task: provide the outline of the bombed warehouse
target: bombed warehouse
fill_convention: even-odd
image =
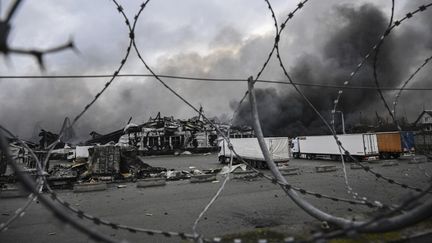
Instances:
[[[249,1],[245,0],[225,1],[208,0],[118,1],[48,0],[42,1],[0,0],[0,74],[0,242],[209,242],[240,243],[291,242],[432,242],[432,103],[431,99],[432,49],[432,3],[427,0],[408,1],[368,0],[285,1],[281,0]]]

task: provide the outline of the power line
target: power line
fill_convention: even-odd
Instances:
[[[295,85],[307,87],[318,87],[322,88],[343,89],[352,89],[356,90],[360,89],[369,90],[377,90],[379,89],[389,91],[398,91],[402,90],[407,91],[432,91],[432,87],[418,87],[406,88],[384,87],[379,88],[375,86],[353,86],[335,85],[320,83],[300,83],[298,82],[290,83],[286,81],[276,80],[259,79],[255,82],[264,83],[268,83],[288,85]],[[0,79],[83,79],[110,78],[114,75],[106,74],[89,74],[87,75],[4,75],[0,76]],[[195,77],[187,76],[165,75],[157,75],[162,78],[173,79],[196,81],[213,82],[247,82],[247,79],[231,78],[215,78]],[[154,78],[153,74],[119,74],[115,76],[119,78],[134,77],[147,77]]]

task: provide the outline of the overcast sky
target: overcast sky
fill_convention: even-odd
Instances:
[[[229,78],[245,78],[256,75],[273,45],[274,29],[272,18],[264,0],[232,0],[228,1],[212,0],[156,0],[150,2],[142,14],[136,28],[136,41],[142,55],[155,72],[161,74]],[[128,47],[128,31],[123,19],[112,2],[107,0],[27,0],[22,4],[13,18],[9,43],[12,48],[49,48],[66,42],[72,38],[78,50],[78,54],[69,50],[46,56],[46,72],[42,73],[36,61],[30,56],[11,55],[6,58],[0,58],[0,74],[5,75],[49,75],[112,74],[119,65]],[[104,85],[107,79],[52,79],[48,80],[2,79],[0,83],[0,123],[25,138],[31,137],[35,126],[58,131],[65,116],[72,118],[78,114],[91,99]],[[93,130],[103,133],[123,127],[131,115],[134,123],[141,123],[161,111],[162,115],[187,118],[195,114],[155,80],[150,78],[118,78],[76,126],[79,135],[84,136]],[[309,55],[318,55],[326,44],[346,23],[346,19],[340,16],[340,8],[358,9],[367,3],[382,12],[383,16],[389,17],[391,1],[340,1],[310,0],[288,25],[281,39],[281,48],[284,60],[290,70],[298,65],[298,60]],[[208,116],[231,115],[233,104],[240,99],[246,89],[246,83],[208,83],[192,81],[166,80],[170,85],[196,106],[202,105]],[[287,14],[295,8],[297,1],[271,0],[279,23],[285,19]],[[149,73],[133,52],[121,73]],[[417,32],[422,32],[420,23],[430,22],[430,9],[399,29],[403,33],[420,26]],[[425,1],[396,1],[396,20]],[[274,58],[262,78],[285,80]],[[138,10],[141,1],[120,1],[131,20]],[[421,64],[421,60],[430,55],[430,49],[417,51],[415,62],[405,65],[411,70]],[[428,100],[428,93],[417,93],[420,98],[416,104],[432,105]],[[11,1],[2,0],[1,13],[3,17]],[[281,89],[292,90],[289,86],[266,85]],[[344,80],[334,80],[334,84],[340,84]],[[413,46],[418,41],[412,40]]]

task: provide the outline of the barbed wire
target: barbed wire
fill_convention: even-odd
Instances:
[[[424,205],[419,206],[407,213],[390,218],[386,218],[384,222],[371,225],[364,226],[366,222],[356,222],[343,219],[324,212],[318,209],[300,198],[295,192],[290,189],[283,188],[284,190],[298,206],[315,218],[333,223],[343,228],[352,227],[361,232],[379,232],[397,229],[420,221],[432,215],[432,199],[429,199]],[[253,118],[253,123],[257,138],[261,149],[267,163],[272,173],[277,180],[286,181],[275,164],[271,156],[265,143],[263,134],[261,128],[253,85],[254,85],[252,78],[249,78],[249,101],[250,101]],[[417,200],[423,196],[423,195],[416,198],[414,196],[411,200]]]
[[[289,74],[283,63],[279,50],[279,45],[276,49],[277,53],[277,58],[279,61],[280,66],[284,73],[284,74],[290,82],[296,91],[306,102],[329,130],[332,134],[338,146],[342,149],[343,153],[341,157],[343,161],[344,155],[350,158],[353,162],[357,164],[364,170],[374,175],[377,179],[381,179],[391,184],[397,185],[405,189],[410,189],[419,192],[423,191],[422,189],[399,182],[374,171],[369,167],[362,164],[345,149],[342,145],[335,132],[326,120],[313,104],[306,96],[294,83],[293,79]],[[416,11],[410,12],[403,18],[397,21],[380,37],[380,42],[387,36],[389,35],[394,28],[404,22],[409,18],[420,12],[424,11],[432,5],[432,3],[420,6]],[[350,81],[354,76],[360,69],[369,57],[371,52],[376,49],[378,45],[376,44],[372,49],[357,66],[355,70],[350,75],[349,79],[343,83],[344,85],[348,85]],[[343,92],[343,91],[339,89],[337,97],[334,101],[334,106],[332,112],[332,118],[331,122],[334,123],[334,115],[338,104]]]
[[[394,100],[393,103],[393,107],[392,112],[394,115],[395,118],[396,116],[396,108],[398,104],[398,101],[402,93],[411,80],[427,65],[432,58],[432,56],[431,56],[427,58],[426,58],[424,62],[415,70],[403,84],[396,95]],[[383,90],[382,87],[381,90]]]
[[[118,242],[108,237],[85,226],[73,218],[67,213],[62,209],[58,207],[52,202],[39,192],[34,185],[34,181],[27,175],[21,172],[19,168],[15,162],[11,157],[9,153],[8,144],[3,134],[3,131],[0,131],[0,147],[9,165],[12,167],[20,181],[24,185],[25,189],[36,195],[39,201],[47,207],[55,216],[63,221],[71,224],[75,228],[80,231],[84,233],[93,239],[98,241],[111,242]]]
[[[353,200],[329,196],[323,194],[310,191],[288,184],[270,158],[265,158],[271,170],[273,177],[266,175],[257,169],[252,168],[259,176],[263,177],[280,186],[296,204],[306,212],[321,220],[325,219],[341,226],[349,226],[353,228],[341,234],[348,234],[351,230],[362,231],[382,231],[392,228],[403,226],[422,219],[431,214],[430,210],[426,215],[424,212],[432,207],[430,200],[422,206],[418,207],[404,215],[388,218],[406,207],[405,203],[395,208],[388,206],[376,201],[371,203],[365,196],[360,200]],[[5,153],[8,163],[10,163],[20,180],[27,189],[33,193],[30,198],[36,197],[59,218],[69,223],[82,232],[97,240],[109,242],[116,242],[113,239],[95,231],[86,228],[79,222],[69,216],[40,193],[41,187],[38,183],[42,182],[46,187],[52,200],[74,212],[81,218],[89,219],[96,225],[105,225],[115,229],[125,229],[132,233],[143,232],[149,235],[162,235],[167,237],[178,236],[183,239],[192,239],[196,241],[211,241],[198,234],[196,229],[200,220],[221,193],[229,179],[229,173],[216,193],[196,219],[192,228],[193,234],[180,233],[146,229],[117,224],[91,215],[71,206],[68,202],[62,199],[51,189],[46,180],[44,171],[46,162],[48,161],[53,149],[63,136],[65,124],[60,131],[58,139],[50,145],[45,161],[41,163],[35,154],[31,152],[38,165],[38,182],[36,186],[33,180],[19,170],[14,160],[9,154],[7,144],[1,131],[0,136],[1,150]],[[270,11],[275,25],[275,37],[273,47],[267,58],[255,79],[251,78],[248,81],[249,88],[239,103],[238,108],[248,95],[250,104],[257,118],[256,102],[253,101],[253,83],[260,82],[259,77],[267,66],[275,51],[281,67],[289,82],[311,107],[330,130],[341,151],[342,161],[345,168],[343,155],[349,156],[365,170],[375,175],[376,178],[384,180],[391,184],[395,184],[422,193],[417,196],[410,198],[410,204],[429,193],[429,188],[425,190],[400,183],[373,171],[359,163],[343,146],[333,129],[309,100],[296,85],[312,86],[318,84],[295,84],[289,75],[281,59],[279,47],[280,36],[288,21],[293,18],[295,12],[302,8],[307,1],[300,2],[295,10],[290,13],[279,29],[275,14],[269,1],[265,0]],[[244,163],[248,164],[235,150],[228,137],[211,121],[186,99],[164,82],[161,78],[175,78],[179,79],[183,77],[157,75],[144,60],[135,41],[135,28],[139,18],[149,2],[148,0],[141,4],[132,25],[123,10],[122,6],[118,4],[116,0],[112,0],[118,11],[124,18],[129,31],[129,44],[121,63],[112,76],[104,76],[110,78],[105,85],[73,120],[71,127],[82,117],[106,90],[116,78],[121,77],[119,73],[128,59],[132,46],[140,61],[156,80],[188,106],[198,113],[202,114],[203,119],[216,129],[217,133],[226,141],[231,152],[230,168],[232,164],[233,154]],[[367,206],[373,208],[388,208],[392,211],[384,218],[393,224],[384,226],[376,218],[366,222],[355,222],[337,217],[317,209],[305,200],[300,198],[295,191],[318,198],[328,199],[338,202]],[[388,35],[393,28],[420,11],[423,11],[432,4],[423,5],[417,10],[394,24],[383,37]],[[261,145],[263,137],[260,126],[254,127]],[[266,82],[289,84],[286,82],[260,80]],[[261,148],[264,155],[269,153],[265,146]],[[346,186],[349,186],[345,169],[344,171]],[[342,93],[340,89],[334,111]],[[359,70],[363,64],[361,63],[355,72]],[[381,92],[381,88],[377,85],[376,89]],[[423,213],[422,218],[418,216],[419,212]],[[259,119],[255,119],[255,123],[259,124]],[[16,215],[21,215],[25,209]],[[391,10],[393,16],[394,5]],[[211,79],[198,79],[209,81]],[[355,75],[351,74],[350,80]],[[369,55],[362,62],[368,59]],[[349,83],[344,84],[343,88]],[[374,50],[380,47],[375,47]]]
[[[397,101],[402,91],[403,90],[399,90],[398,94],[397,94],[393,103],[393,109],[390,108],[390,106],[385,98],[381,89],[380,88],[380,82],[378,74],[378,66],[379,54],[381,49],[385,42],[386,38],[382,38],[375,49],[375,53],[373,61],[373,76],[375,84],[378,89],[377,90],[380,98],[392,121],[396,126],[397,130],[402,134],[402,128],[399,122],[396,117],[395,108],[396,110]],[[418,67],[403,84],[402,88],[406,86],[417,74],[421,69],[427,65],[432,56],[426,59],[423,64]],[[393,22],[394,4],[394,0],[392,0],[392,12],[387,29],[386,28],[385,33],[389,32],[392,27]],[[401,141],[404,148],[410,148],[405,136],[401,136]],[[409,13],[405,16],[408,18],[411,18],[413,14]],[[425,176],[427,177],[427,172],[425,172]]]
[[[348,178],[346,172],[345,160],[342,151],[347,152],[342,146],[341,142],[339,141],[335,131],[328,123],[324,117],[322,115],[316,108],[312,103],[306,96],[297,86],[293,84],[293,80],[292,78],[288,73],[283,63],[280,52],[279,47],[279,41],[278,41],[274,43],[275,45],[277,55],[276,56],[279,62],[280,66],[283,71],[284,75],[286,76],[290,83],[292,83],[295,90],[306,102],[313,110],[318,116],[320,119],[322,121],[332,134],[338,146],[339,152],[340,152],[344,175],[345,183],[347,190],[348,194],[352,195],[354,199],[357,199],[358,193],[354,192],[349,184]],[[334,120],[333,123],[331,124],[334,124]],[[366,199],[365,197],[362,198]]]
[[[402,91],[400,90],[396,96],[395,100],[393,103],[393,109],[391,109],[380,88],[380,82],[378,74],[378,66],[379,54],[381,49],[385,42],[386,38],[381,38],[375,49],[375,53],[373,61],[373,76],[375,84],[377,88],[377,91],[382,102],[392,121],[396,126],[397,130],[401,133],[402,132],[402,128],[399,123],[396,117],[395,111],[398,99]],[[421,69],[427,65],[432,56],[426,59],[410,76],[407,80],[403,83],[402,88],[406,86],[418,73]],[[391,28],[392,30],[394,7],[394,0],[392,0],[392,12],[388,26],[384,33],[390,34]],[[401,136],[402,143],[404,148],[409,148],[408,143],[405,136]],[[413,13],[409,13],[405,15],[406,19],[413,17]],[[422,11],[427,10],[421,6],[417,9]],[[399,23],[402,21],[395,21]],[[425,175],[428,176],[427,172]]]
[[[355,90],[376,90],[379,89],[375,86],[349,86],[333,85],[322,83],[306,83],[296,82],[290,83],[289,81],[275,80],[260,79],[256,79],[255,83],[283,84],[281,85],[294,85],[308,87],[315,87],[337,89],[341,88]],[[114,75],[100,74],[90,74],[88,75],[6,75],[0,76],[0,79],[85,79],[92,78],[109,78]],[[246,79],[232,78],[213,78],[199,77],[181,76],[173,75],[157,74],[161,78],[183,80],[195,81],[212,82],[246,82]],[[412,87],[408,88],[406,87],[379,87],[383,91],[432,91],[432,87]],[[153,77],[153,74],[119,74],[115,77],[119,78],[136,77]]]
[[[359,163],[356,159],[351,156],[349,152],[344,149],[341,143],[338,139],[335,133],[334,128],[333,130],[324,118],[320,113],[303,93],[302,91],[298,89],[295,85],[293,85],[296,90],[303,98],[314,111],[320,118],[323,122],[329,129],[332,133],[340,149],[344,150],[345,154],[345,155],[350,156],[352,160],[359,164],[361,167],[367,171],[371,171],[374,172],[368,167],[366,167]],[[281,67],[284,72],[285,76],[291,81],[289,82],[293,82],[292,79],[285,68],[280,56],[279,49],[278,47],[277,50],[277,56]],[[386,181],[392,184],[396,184],[400,185],[404,188],[409,188],[410,186],[396,182],[393,179],[385,178]],[[336,108],[337,104],[342,93],[342,89],[338,93],[338,97],[335,101],[335,106],[332,113],[333,113],[333,124],[334,122],[334,115]],[[383,176],[382,175],[377,173],[372,173],[378,178],[383,178]],[[357,72],[364,62],[364,59],[357,67],[356,72]],[[351,73],[350,78],[354,77],[355,72]],[[414,189],[417,191],[422,191],[421,189],[417,188]],[[347,81],[343,84],[346,85],[348,84]],[[343,154],[341,154],[341,157],[343,161]],[[256,122],[258,126],[259,126],[259,122]],[[418,8],[423,10],[423,7]],[[366,58],[365,57],[366,60],[369,54],[368,54]],[[263,147],[262,150],[264,151]]]
[[[43,70],[45,69],[44,60],[45,55],[54,53],[62,51],[67,49],[71,49],[77,52],[78,51],[74,44],[73,40],[70,40],[64,44],[58,46],[43,50],[39,49],[30,49],[10,47],[9,42],[8,44],[9,35],[12,29],[11,26],[11,21],[14,15],[23,1],[21,0],[14,0],[12,3],[10,8],[6,15],[5,19],[0,19],[0,53],[6,56],[10,54],[14,54],[29,55],[34,57],[38,63],[39,67]]]
[[[166,88],[190,107],[194,110],[199,113],[199,110],[195,107],[189,102],[174,90],[170,87],[156,75],[156,74],[147,64],[144,60],[138,49],[134,40],[133,46],[134,46],[136,52],[138,57],[144,65],[149,72],[153,74],[158,81]],[[203,114],[203,119],[210,124],[216,128],[216,129],[230,145],[229,138],[225,138],[227,137],[219,130],[217,126],[214,126],[214,124],[208,119]],[[141,7],[140,12],[144,10],[145,5]],[[235,151],[234,148],[233,151]],[[340,219],[340,220],[344,221],[341,219]]]
[[[380,36],[378,41],[369,51],[363,58],[361,62],[357,65],[354,71],[350,73],[349,78],[345,81],[343,83],[344,86],[348,86],[354,77],[363,66],[369,58],[372,53],[377,49],[379,44],[388,36],[390,35],[390,34],[394,29],[402,24],[415,15],[428,9],[432,4],[432,2],[428,4],[419,6],[416,10],[412,12],[408,12],[405,16],[399,20],[396,21]],[[343,90],[342,89],[338,91],[337,97],[334,101],[334,105],[333,108],[332,113],[333,113],[332,119],[333,123],[335,118],[334,116],[334,112],[333,111],[336,111],[339,100],[343,94]]]
[[[277,25],[277,21],[273,11],[272,9],[272,15],[275,25],[276,33],[272,49],[268,57],[264,63],[264,64],[258,73],[254,81],[256,83],[267,66],[273,54],[276,49],[276,43],[279,43],[280,39],[280,36],[283,30],[285,29],[287,22],[293,18],[295,13],[301,9],[308,1],[309,0],[303,0],[305,1],[300,1],[295,9],[287,15],[287,17],[281,25],[279,30]],[[230,120],[229,124],[232,125],[233,121],[238,113],[240,109],[243,102],[244,102],[248,95],[248,90],[246,90],[243,96],[238,103],[234,111]]]
[[[357,230],[368,226],[376,223],[394,214],[395,211],[401,211],[413,203],[419,200],[427,194],[426,192],[430,190],[432,190],[432,183],[426,190],[422,192],[417,195],[410,198],[406,200],[400,205],[392,211],[387,212],[377,216],[366,222],[362,225],[357,227],[348,227],[344,229],[339,229],[325,234],[319,233],[313,236],[313,238],[309,241],[313,242],[316,242],[322,239],[326,239],[326,240],[340,236],[349,235],[353,236],[357,234]]]

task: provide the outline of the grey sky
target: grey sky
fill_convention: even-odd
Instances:
[[[197,0],[153,0],[144,11],[137,26],[136,40],[141,52],[155,72],[165,74],[207,77],[224,77],[245,78],[258,72],[273,44],[273,23],[264,0],[203,1]],[[81,54],[77,55],[70,50],[46,56],[46,74],[108,74],[114,72],[124,55],[128,42],[128,32],[124,21],[111,1],[101,0],[86,1],[71,0],[65,1],[45,0],[27,1],[22,4],[12,22],[13,27],[9,44],[14,47],[30,47],[46,48],[63,43],[72,37]],[[107,79],[27,80],[0,80],[0,122],[26,139],[30,137],[36,123],[47,129],[58,130],[65,116],[74,117],[104,85]],[[123,78],[117,80],[77,125],[78,133],[83,137],[92,130],[104,133],[122,127],[131,115],[135,123],[143,122],[160,111],[165,115],[187,118],[195,114],[153,79],[135,78]],[[316,55],[330,38],[344,25],[343,19],[336,15],[338,6],[345,5],[355,8],[370,2],[388,16],[391,1],[330,1],[310,0],[288,25],[282,37],[281,45],[288,68],[296,67],[299,59],[306,55]],[[246,83],[208,83],[189,81],[166,81],[195,105],[202,105],[209,116],[232,113],[230,105],[241,97],[246,89]],[[27,56],[10,55],[8,59],[0,58],[0,73],[7,75],[36,75],[41,73],[35,60]],[[278,21],[284,19],[288,12],[295,8],[297,1],[276,0],[272,2]],[[133,53],[121,73],[148,73]],[[405,12],[413,9],[425,1],[396,1],[396,19],[402,17]],[[285,79],[274,60],[264,73],[264,78],[275,79]],[[142,1],[120,1],[131,20]],[[401,28],[400,32],[422,27],[417,19]],[[11,1],[2,1],[2,16],[7,7]],[[430,19],[431,14],[427,12],[418,17]],[[417,63],[409,63],[413,68],[421,63],[417,59]],[[287,86],[274,86],[280,89],[291,89]],[[423,59],[429,54],[425,52],[418,59]]]

